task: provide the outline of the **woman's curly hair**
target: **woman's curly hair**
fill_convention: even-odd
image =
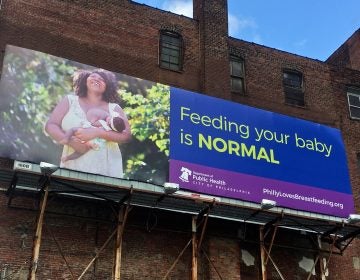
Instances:
[[[118,85],[115,75],[111,72],[101,69],[96,69],[91,71],[85,70],[81,70],[76,72],[73,79],[73,85],[75,92],[79,97],[83,97],[87,96],[87,79],[90,75],[95,73],[101,76],[106,84],[106,88],[103,94],[102,99],[109,103],[116,103],[120,105],[121,101],[117,91]]]

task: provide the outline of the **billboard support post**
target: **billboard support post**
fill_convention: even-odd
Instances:
[[[192,219],[192,271],[192,275],[191,280],[197,280],[197,265],[198,261],[197,246],[197,238],[196,234],[197,230],[197,225],[196,220],[197,222],[197,216],[193,216]]]
[[[118,280],[120,279],[121,271],[121,259],[122,241],[122,234],[124,226],[125,218],[125,212],[127,212],[127,208],[126,206],[126,211],[123,206],[122,206],[119,211],[118,215],[117,232],[116,237],[115,256],[114,275],[114,280]]]
[[[120,280],[121,272],[121,258],[122,244],[122,240],[123,234],[127,219],[129,210],[129,207],[130,203],[128,202],[125,207],[121,205],[121,207],[118,214],[117,235],[116,236],[116,245],[114,273],[114,280]],[[132,190],[130,191],[130,195],[131,197]]]
[[[260,237],[260,248],[261,266],[262,276],[262,280],[267,280],[267,276],[265,260],[265,250],[264,245],[265,247],[264,240],[264,227],[262,226],[261,225],[259,229]]]
[[[44,216],[48,198],[48,192],[49,178],[47,175],[46,180],[44,186],[44,192],[43,197],[41,203],[39,217],[38,215],[36,230],[33,243],[33,251],[31,260],[30,265],[30,271],[28,279],[31,280],[35,280],[36,278],[36,273],[38,266],[39,255],[42,236],[42,231]]]
[[[332,252],[330,252],[329,257],[329,259],[326,258],[324,254],[319,251],[319,255],[318,253],[319,259],[319,268],[320,272],[321,280],[326,280],[327,276],[326,276],[328,268],[328,261],[329,261],[332,254]],[[321,250],[323,246],[322,245],[321,238],[322,237],[318,236],[318,249]],[[335,249],[334,248],[334,243],[335,245],[334,241],[331,246],[331,250]],[[336,235],[334,239],[335,241],[336,239]]]

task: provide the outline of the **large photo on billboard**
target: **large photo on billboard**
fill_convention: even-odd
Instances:
[[[112,177],[134,179],[163,185],[168,175],[169,137],[169,95],[170,87],[121,74],[115,73],[40,52],[8,45],[6,49],[0,85],[0,156],[13,159],[38,163],[42,161],[52,163],[64,168]]]
[[[280,206],[313,212],[345,217],[354,212],[354,208],[345,151],[340,131],[327,126],[239,104],[109,71],[40,52],[7,45],[0,84],[0,157],[38,163],[42,161],[53,163],[63,168],[89,173],[160,184],[168,181],[178,183],[182,189],[208,194],[260,203],[262,199],[274,200]]]

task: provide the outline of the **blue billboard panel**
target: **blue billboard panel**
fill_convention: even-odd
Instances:
[[[303,210],[339,216],[346,216],[354,210],[345,152],[340,130],[311,122],[202,95],[171,87],[170,94],[170,180],[178,183],[183,187],[194,191],[257,202],[265,198],[277,201],[278,205]]]

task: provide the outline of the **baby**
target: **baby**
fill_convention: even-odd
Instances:
[[[125,123],[123,119],[116,113],[111,116],[104,110],[95,108],[93,109],[89,109],[86,114],[87,121],[83,121],[81,128],[101,127],[107,131],[114,130],[112,131],[122,132],[125,128]],[[100,138],[96,138],[84,143],[88,147],[95,150],[99,150],[105,146],[106,140]],[[75,127],[70,129],[65,132],[65,136],[59,143],[64,145],[69,143],[71,139],[74,135],[76,131],[79,127]],[[62,157],[61,160],[63,162],[76,159],[80,157],[83,153],[78,152],[74,152],[67,156]]]

